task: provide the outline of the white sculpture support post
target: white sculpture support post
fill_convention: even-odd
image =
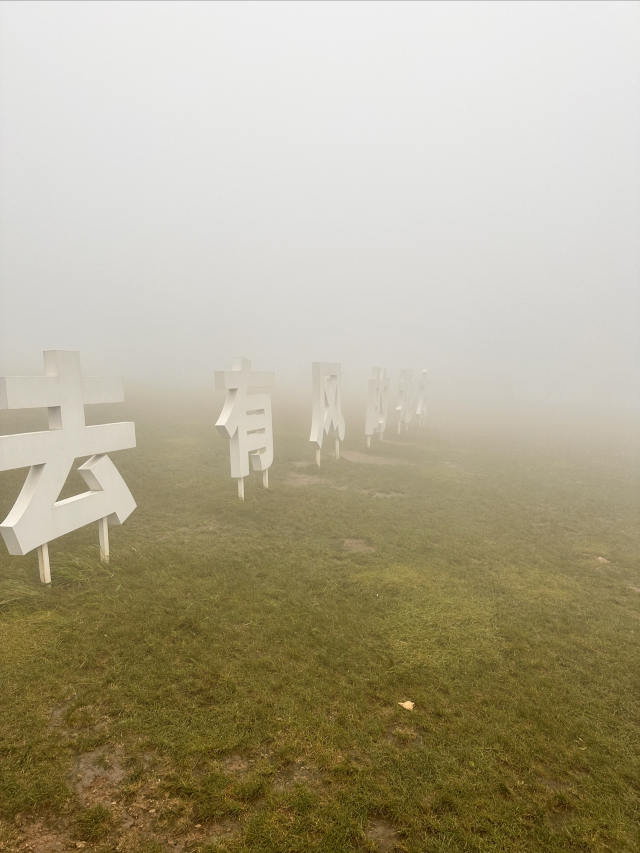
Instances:
[[[416,414],[420,426],[425,426],[427,416],[428,394],[428,369],[423,369],[419,378],[417,386],[417,391]]]
[[[403,426],[408,431],[408,426],[412,419],[414,398],[414,391],[413,370],[409,369],[404,369],[400,371],[400,378],[398,386],[398,399],[396,409],[399,413],[398,424],[398,434],[401,434]]]
[[[100,556],[103,563],[109,563],[109,543],[108,520],[105,516],[98,521],[99,529]]]
[[[267,389],[275,386],[275,372],[251,372],[251,361],[245,358],[237,358],[232,361],[232,371],[215,371],[215,390],[227,390],[225,405],[215,426],[223,437],[230,440],[231,478],[238,478],[238,498],[244,501],[244,478],[250,474],[249,457],[254,471],[263,471],[263,487],[268,489],[268,469],[273,461],[273,438],[271,397],[269,393],[254,393],[258,389]]]
[[[0,409],[48,408],[49,431],[0,436],[0,472],[31,466],[25,483],[10,513],[0,526],[0,532],[11,555],[23,555],[37,548],[41,579],[45,583],[50,582],[48,542],[100,519],[101,554],[105,554],[104,519],[110,524],[122,524],[135,508],[136,504],[126,484],[106,453],[135,447],[135,425],[129,422],[85,426],[84,405],[90,404],[120,402],[124,400],[122,380],[118,378],[82,377],[79,353],[72,351],[45,351],[44,356],[44,376],[0,378]],[[78,470],[90,491],[62,500],[57,500],[75,458],[91,456]]]
[[[50,584],[51,582],[50,566],[49,557],[48,544],[45,543],[36,549],[38,557],[40,581],[44,584]]]
[[[345,430],[345,423],[341,407],[341,365],[337,363],[329,363],[313,362],[312,367],[312,384],[313,394],[311,431],[309,440],[317,445],[316,450],[316,463],[320,468],[321,458],[321,451],[324,435],[328,435],[332,430],[335,437],[335,456],[339,460],[339,442],[344,440]]]
[[[371,438],[377,431],[380,435],[380,439],[383,440],[383,434],[386,427],[388,410],[388,402],[389,380],[385,369],[374,367],[372,371],[372,376],[369,381],[365,427],[365,433],[367,440],[367,446],[371,447]]]

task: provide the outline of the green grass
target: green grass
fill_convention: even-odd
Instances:
[[[78,814],[75,821],[76,829],[76,833],[79,839],[87,841],[96,841],[108,834],[112,824],[112,816],[110,810],[103,805],[99,804],[98,805],[84,809]]]
[[[371,453],[409,464],[369,465],[323,455],[323,468],[292,466],[314,458],[305,433],[293,422],[279,425],[269,491],[252,475],[242,504],[228,475],[228,446],[216,435],[210,411],[194,404],[183,411],[140,407],[136,412],[138,449],[113,455],[139,505],[123,528],[112,528],[112,562],[99,564],[97,524],[51,543],[52,589],[40,588],[35,554],[20,559],[0,554],[0,843],[15,851],[41,826],[61,839],[83,839],[89,849],[137,851],[376,851],[631,851],[640,849],[640,592],[637,451],[604,443],[470,430],[414,429],[396,443],[375,443]],[[0,516],[10,509],[25,476],[23,471],[0,474]],[[348,433],[345,449],[367,452],[355,426]],[[376,550],[347,551],[345,539],[361,539]],[[317,485],[290,485],[291,475],[318,477]],[[416,703],[412,712],[397,705],[407,699]]]

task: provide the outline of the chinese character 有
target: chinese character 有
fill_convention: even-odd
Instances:
[[[250,474],[249,457],[254,470],[263,472],[263,486],[268,489],[268,469],[273,461],[273,439],[271,398],[269,393],[255,393],[255,391],[275,387],[275,372],[251,372],[251,361],[245,358],[233,359],[231,371],[215,371],[215,390],[226,390],[227,394],[224,406],[216,425],[219,433],[230,441],[231,477],[238,479],[238,496],[244,501],[244,478]]]

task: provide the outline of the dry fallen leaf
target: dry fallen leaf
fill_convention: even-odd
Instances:
[[[406,701],[404,702],[399,702],[398,704],[402,707],[408,710],[413,710],[415,704],[411,701]]]

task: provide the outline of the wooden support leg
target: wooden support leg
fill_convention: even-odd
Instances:
[[[316,449],[316,461],[317,467],[320,467],[321,463],[321,451],[318,447],[318,449]]]
[[[244,501],[244,478],[240,477],[242,478],[238,478],[238,495],[239,499]]]
[[[40,579],[43,584],[51,584],[50,564],[49,560],[48,543],[45,543],[37,548],[39,567]]]
[[[383,441],[384,439],[384,437],[383,432],[380,432],[380,441]]]
[[[340,444],[339,439],[335,438],[335,457],[337,461],[339,458],[339,452]]]
[[[107,516],[98,520],[99,532],[100,554],[101,561],[104,563],[109,563],[109,537]]]
[[[400,419],[398,423],[398,429],[397,431],[399,436],[401,434],[402,428],[402,420]]]
[[[269,488],[268,481],[268,468],[263,470],[263,486],[266,490],[267,489]]]
[[[367,447],[370,448],[371,446],[371,436],[367,435],[366,440],[367,438]]]

